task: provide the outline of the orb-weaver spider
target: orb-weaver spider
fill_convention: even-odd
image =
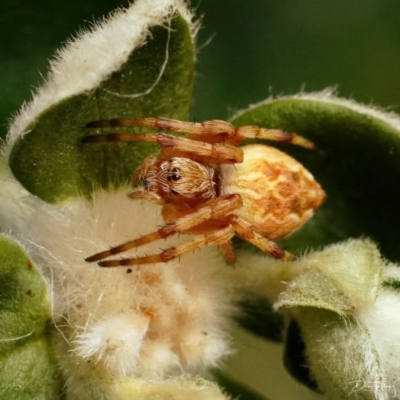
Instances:
[[[98,265],[106,267],[136,265],[169,261],[193,250],[207,245],[218,244],[229,262],[234,262],[235,254],[230,239],[236,234],[252,243],[275,258],[293,258],[292,254],[280,248],[273,240],[287,236],[302,226],[325,199],[326,194],[310,173],[298,162],[286,154],[272,147],[258,144],[236,147],[245,138],[254,138],[288,142],[310,149],[315,148],[314,144],[301,136],[279,130],[248,126],[236,128],[228,122],[217,120],[200,123],[186,122],[163,118],[144,118],[140,119],[117,119],[97,121],[88,124],[87,128],[120,127],[153,127],[162,130],[184,133],[184,137],[161,133],[113,133],[105,135],[91,135],[84,138],[84,142],[124,141],[153,142],[162,146],[158,155],[146,158],[135,174],[136,179],[144,185],[130,193],[131,198],[152,201],[162,206],[162,215],[166,225],[157,231],[86,258],[88,262],[98,261],[108,257],[178,233],[199,235],[194,239],[156,254],[133,258],[100,261]]]

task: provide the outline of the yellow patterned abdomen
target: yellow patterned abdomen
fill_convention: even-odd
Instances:
[[[314,210],[319,207],[326,197],[325,193],[309,171],[293,158],[277,149],[263,145],[250,145],[242,147],[244,154],[244,163],[232,165],[225,164],[221,165],[221,194],[241,194],[244,206],[234,213],[252,225],[255,231],[269,239],[276,239],[284,237],[294,232],[312,217]]]

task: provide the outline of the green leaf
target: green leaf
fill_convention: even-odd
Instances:
[[[258,125],[297,133],[314,141],[324,154],[289,145],[277,146],[293,156],[309,169],[329,195],[325,203],[302,229],[280,242],[288,250],[300,252],[311,248],[315,249],[351,237],[367,236],[378,242],[384,255],[393,261],[400,260],[400,248],[398,244],[398,228],[400,224],[400,209],[397,202],[400,197],[400,123],[373,108],[358,106],[351,102],[320,95],[299,96],[272,100],[259,105],[238,115],[233,121],[236,126],[249,125]]]
[[[299,307],[296,312],[296,319],[301,329],[303,339],[306,345],[306,354],[313,376],[318,383],[318,387],[329,399],[336,400],[350,399],[355,400],[374,400],[378,398],[386,398],[389,387],[379,353],[368,329],[364,324],[352,318],[343,319],[335,313],[310,307]]]
[[[10,155],[10,166],[15,176],[28,191],[51,203],[57,203],[80,194],[88,196],[94,188],[102,188],[116,187],[129,181],[133,172],[143,159],[154,150],[154,146],[118,144],[81,144],[81,138],[89,133],[84,127],[89,122],[97,119],[160,116],[182,119],[187,118],[192,92],[194,54],[192,41],[188,23],[181,16],[176,16],[169,27],[156,26],[151,31],[151,35],[143,46],[132,53],[126,63],[104,81],[93,91],[76,94],[47,109],[26,129],[29,133],[17,140]],[[131,98],[118,96],[145,93],[150,93]]]
[[[368,240],[351,240],[344,243],[337,244],[329,247],[320,252],[315,252],[298,261],[293,261],[301,273],[291,281],[286,290],[282,292],[274,306],[277,308],[282,307],[289,307],[308,306],[333,311],[340,315],[351,314],[367,309],[373,305],[381,288],[382,280],[382,274],[384,265],[377,246]]]
[[[0,368],[0,398],[9,400],[38,399],[59,399],[59,390],[55,364],[46,333],[49,320],[49,307],[46,286],[40,274],[20,247],[4,236],[0,236]]]

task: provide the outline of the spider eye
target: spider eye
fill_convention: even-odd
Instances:
[[[178,175],[168,175],[167,178],[168,181],[178,181],[180,178],[180,176]]]
[[[180,175],[180,169],[176,167],[172,168],[173,169],[168,170],[168,174],[167,179],[169,181],[177,181],[179,180],[181,176]]]
[[[176,189],[171,189],[171,193],[175,195],[179,194],[178,191],[174,190]]]

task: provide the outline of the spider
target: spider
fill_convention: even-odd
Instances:
[[[86,128],[123,127],[151,127],[159,129],[154,133],[116,133],[86,136],[82,142],[150,142],[162,145],[158,155],[146,158],[133,176],[142,184],[128,195],[132,198],[152,201],[162,206],[162,215],[166,225],[154,232],[85,258],[87,262],[98,261],[108,257],[178,233],[197,235],[194,239],[156,254],[132,258],[105,260],[97,263],[103,267],[126,266],[167,262],[203,246],[218,244],[228,262],[232,263],[235,259],[235,252],[231,243],[232,236],[237,235],[250,242],[266,253],[278,259],[290,259],[294,256],[277,245],[274,240],[288,236],[307,222],[326,197],[325,192],[306,169],[292,157],[272,147],[256,144],[237,147],[246,137],[292,143],[310,149],[315,149],[314,144],[301,136],[279,130],[250,126],[235,127],[229,123],[221,120],[213,120],[202,123],[186,122],[164,118],[145,118],[141,119],[115,119],[90,122]],[[174,136],[160,131],[184,132],[185,136]]]

